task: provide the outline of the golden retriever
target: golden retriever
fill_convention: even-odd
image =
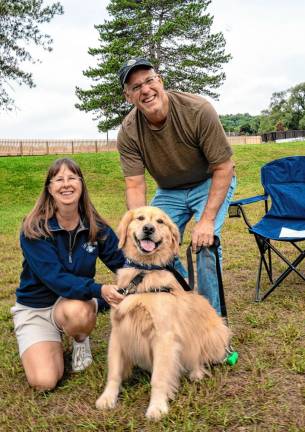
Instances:
[[[179,242],[179,232],[177,227],[165,213],[156,207],[143,207],[126,212],[119,226],[118,231],[120,241],[119,245],[123,250],[129,262],[144,265],[144,277],[137,286],[131,282],[141,269],[132,267],[120,269],[118,273],[118,288],[132,287],[136,293],[127,296],[117,307],[111,309],[111,320],[112,326],[108,354],[108,376],[106,388],[96,402],[96,408],[101,409],[112,408],[116,405],[121,382],[130,375],[133,366],[136,365],[151,372],[151,398],[146,414],[147,418],[157,420],[168,411],[168,400],[173,398],[179,386],[179,380],[182,373],[188,373],[191,380],[201,380],[206,372],[205,366],[223,361],[231,336],[231,332],[206,299],[194,292],[185,291],[170,271],[163,269],[148,270],[149,266],[164,266],[170,263],[178,252]],[[170,292],[151,292],[164,286]]]

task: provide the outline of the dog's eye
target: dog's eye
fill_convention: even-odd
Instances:
[[[145,219],[144,216],[140,215],[142,216],[137,217],[138,220],[143,221]]]
[[[162,224],[165,222],[161,219],[157,219],[157,223]]]

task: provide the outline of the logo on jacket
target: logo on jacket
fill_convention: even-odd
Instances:
[[[93,253],[95,251],[97,244],[97,242],[88,242],[86,243],[85,243],[81,246],[89,253]]]

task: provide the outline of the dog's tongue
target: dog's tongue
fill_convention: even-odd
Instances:
[[[155,243],[153,241],[149,240],[141,240],[140,245],[141,243],[141,248],[146,251],[149,252],[153,251],[155,248]]]

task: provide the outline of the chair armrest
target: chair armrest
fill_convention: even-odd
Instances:
[[[238,200],[230,202],[230,206],[234,206],[251,204],[257,202],[264,200],[265,202],[268,198],[268,194],[263,194],[265,195],[259,195],[251,197]]]
[[[265,201],[265,210],[267,213],[268,209],[268,204],[267,202],[268,198],[268,194],[263,194],[265,195],[259,195],[234,201],[231,202],[229,206],[228,213],[230,218],[235,217],[243,217],[244,221],[249,228],[253,227],[252,226],[248,219],[244,209],[243,210],[243,206],[261,201]]]

